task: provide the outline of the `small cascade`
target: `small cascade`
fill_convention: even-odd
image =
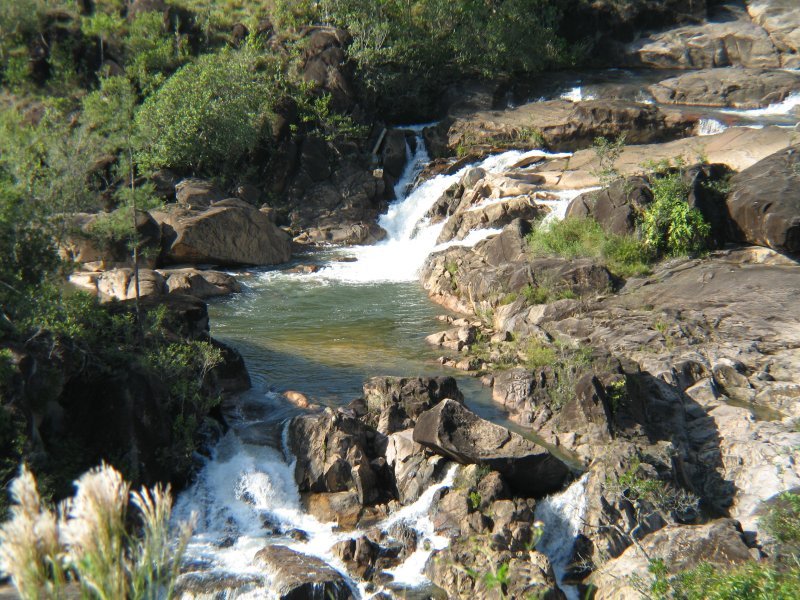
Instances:
[[[562,584],[565,574],[573,557],[574,542],[580,530],[587,506],[586,491],[588,476],[585,474],[562,492],[552,495],[537,503],[535,511],[535,519],[543,523],[543,534],[535,548],[547,556],[550,561],[560,587],[570,600],[579,600],[578,591],[574,587]]]
[[[728,127],[716,119],[707,118],[703,118],[698,121],[697,130],[697,135],[702,136],[715,135],[724,132]]]
[[[756,109],[726,109],[719,111],[728,114],[733,114],[750,118],[766,117],[787,116],[794,114],[800,105],[800,92],[794,92],[780,102],[772,104],[764,108]]]

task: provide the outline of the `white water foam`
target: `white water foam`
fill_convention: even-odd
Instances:
[[[733,114],[751,118],[767,116],[785,116],[793,114],[800,105],[800,92],[796,92],[791,94],[781,102],[772,104],[764,108],[758,109],[724,109],[719,112]]]
[[[579,600],[578,589],[563,584],[564,575],[573,557],[574,543],[580,530],[587,506],[586,495],[587,475],[583,475],[580,479],[574,482],[565,490],[557,494],[552,495],[537,503],[535,511],[535,519],[543,523],[543,533],[535,548],[546,555],[550,561],[560,587],[569,600]]]
[[[421,135],[417,140],[417,148],[395,190],[399,200],[392,204],[387,214],[381,217],[378,224],[389,233],[385,240],[373,246],[354,247],[346,251],[357,261],[332,263],[311,277],[350,283],[399,282],[416,280],[420,268],[431,253],[453,245],[469,246],[497,232],[496,230],[479,230],[471,232],[464,240],[437,246],[436,241],[445,223],[430,224],[425,216],[428,211],[449,187],[460,180],[467,169],[477,166],[490,173],[503,173],[521,160],[535,157],[552,158],[569,156],[569,154],[552,154],[540,150],[522,151],[515,150],[491,156],[476,165],[465,167],[454,174],[437,176],[425,181],[403,198],[402,192],[415,180],[428,158]]]
[[[728,127],[716,119],[704,118],[698,121],[697,130],[697,136],[705,136],[718,134],[724,132]]]
[[[560,98],[564,100],[568,100],[572,102],[579,102],[587,100],[592,100],[596,99],[596,96],[592,94],[584,94],[581,86],[577,86],[561,94]]]

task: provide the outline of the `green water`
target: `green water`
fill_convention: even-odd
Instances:
[[[494,421],[505,422],[505,415],[491,403],[490,390],[469,374],[441,366],[437,360],[443,351],[426,345],[424,337],[447,326],[435,317],[446,312],[431,301],[417,282],[356,284],[325,280],[317,276],[289,275],[276,272],[264,272],[240,279],[247,289],[242,293],[212,302],[209,307],[213,336],[237,348],[244,356],[254,387],[239,399],[239,404],[263,404],[264,395],[271,395],[272,420],[280,420],[295,412],[287,402],[268,393],[292,390],[306,394],[312,401],[329,406],[342,406],[359,397],[365,378],[382,375],[409,376],[455,376],[469,406],[479,414]]]

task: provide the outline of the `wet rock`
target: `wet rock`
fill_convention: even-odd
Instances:
[[[376,443],[385,444],[385,438],[344,410],[335,411],[329,408],[320,413],[294,417],[288,426],[288,446],[296,458],[295,477],[301,492],[355,492],[361,504],[375,503],[381,495],[378,475],[373,469],[371,460],[383,454],[376,449]]]
[[[433,456],[420,445],[414,442],[412,429],[389,434],[386,452],[386,460],[389,466],[393,471],[395,484],[397,491],[397,497],[401,504],[408,504],[417,500],[420,496],[435,480],[441,473],[445,461],[437,456]]]
[[[732,178],[731,183],[732,190],[727,200],[727,206],[730,217],[732,239],[748,243],[766,246],[782,252],[800,254],[800,146],[796,145],[765,158]]]
[[[284,546],[266,546],[255,555],[255,561],[266,568],[272,579],[271,588],[281,600],[290,600],[302,598],[318,600],[350,600],[356,597],[343,576],[320,559],[294,551]]]
[[[179,207],[151,213],[154,219],[161,224],[164,231],[164,259],[173,263],[180,263],[236,265],[271,265],[289,261],[291,249],[289,237],[274,225],[265,214],[245,203],[235,206],[225,206],[218,204],[202,212]]]
[[[543,448],[504,428],[481,419],[457,402],[445,400],[421,416],[414,429],[413,440],[440,454],[462,464],[483,464],[501,473],[515,493],[528,496],[541,496],[559,489],[570,473],[566,465]]]
[[[320,521],[326,523],[335,523],[343,529],[349,530],[356,528],[362,515],[362,505],[357,493],[353,491],[345,491],[336,493],[314,493],[301,495],[304,507],[310,514]]]
[[[499,229],[517,219],[533,220],[541,218],[550,211],[547,207],[539,205],[527,198],[513,198],[509,200],[492,204],[483,208],[467,211],[459,212],[448,219],[437,240],[439,244],[454,240],[463,240],[470,232],[480,229]]]
[[[377,559],[381,551],[381,547],[371,541],[366,536],[362,536],[355,539],[344,540],[334,545],[331,550],[334,555],[345,564],[349,572],[361,579],[370,579]]]
[[[364,383],[363,392],[367,408],[371,414],[367,420],[375,425],[383,433],[387,434],[413,427],[420,414],[429,409],[445,398],[463,401],[463,396],[457,385],[456,380],[452,377],[420,378],[374,377]]]
[[[800,74],[779,70],[748,69],[740,68],[725,68],[694,71],[664,80],[649,87],[650,91],[658,102],[665,103],[727,107],[746,109],[759,108],[781,102],[794,92],[800,91]]]

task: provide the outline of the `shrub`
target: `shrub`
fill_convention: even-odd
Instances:
[[[166,167],[193,172],[229,170],[259,142],[275,90],[268,83],[268,78],[256,69],[255,56],[250,50],[244,49],[240,51],[226,50],[216,54],[204,55],[195,63],[182,67],[155,93],[146,100],[137,115],[137,122],[148,140],[138,157],[143,168],[157,168]]]
[[[163,16],[158,10],[138,13],[131,22],[125,40],[126,72],[137,84],[144,94],[148,95],[154,91],[163,83],[167,76],[188,60],[188,43],[184,36],[165,28]]]
[[[160,486],[131,493],[130,487],[118,472],[105,464],[81,476],[76,483],[76,496],[64,503],[58,515],[42,502],[34,475],[23,466],[20,476],[10,486],[14,502],[10,520],[0,526],[0,567],[8,574],[23,599],[65,598],[68,579],[76,581],[83,598],[127,598],[133,600],[172,597],[179,565],[192,529],[191,523],[179,524],[177,543],[171,543],[169,526],[172,504],[169,488]],[[135,507],[136,527],[131,529],[128,516],[131,503]]]
[[[761,523],[766,530],[775,537],[783,552],[790,554],[800,554],[800,493],[787,492],[780,495],[762,518]]]
[[[653,259],[653,253],[645,244],[630,236],[621,236],[606,233],[595,220],[588,218],[567,218],[561,221],[554,221],[547,225],[536,228],[528,237],[529,246],[535,256],[555,255],[567,258],[589,257],[599,259],[604,262],[609,270],[616,275],[624,277],[646,273]]]
[[[642,220],[642,227],[645,243],[657,253],[675,256],[697,254],[706,249],[711,228],[698,209],[689,206],[687,200],[690,189],[688,183],[684,182],[680,172],[654,176],[651,185],[654,198],[653,203],[645,210]]]

